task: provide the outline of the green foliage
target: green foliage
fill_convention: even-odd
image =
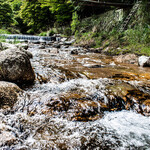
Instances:
[[[142,52],[140,53],[146,55],[150,56],[150,47],[148,46],[144,46],[145,47],[142,47],[140,52]]]
[[[42,32],[38,35],[41,36],[47,36],[47,32]]]
[[[77,12],[76,11],[72,14],[72,18],[71,29],[73,34],[78,30],[79,24],[80,23],[79,20]]]
[[[44,0],[41,0],[41,1],[43,4],[43,6],[48,6],[53,14],[54,14],[56,21],[57,23],[58,21],[59,25],[65,25],[69,22],[71,21],[72,13],[74,9],[73,3],[69,0],[47,0],[46,4],[45,2],[44,4]]]
[[[13,22],[13,18],[11,6],[7,3],[1,0],[0,3],[0,28],[5,27],[6,27],[10,26]]]
[[[51,11],[50,11],[48,6],[42,6],[42,4],[37,1],[33,1],[29,2],[24,2],[22,6],[21,7],[21,11],[20,13],[22,18],[25,24],[26,23],[30,29],[29,31],[28,29],[28,33],[33,34],[39,32],[41,30],[48,30],[48,29],[53,23],[54,19],[52,14]]]
[[[55,28],[51,28],[47,33],[48,36],[51,36],[58,33],[57,29]]]
[[[140,28],[138,29],[129,29],[125,31],[125,37],[124,35],[125,40],[126,40],[131,44],[141,43],[146,44],[150,42],[150,32],[149,28]]]
[[[10,3],[12,7],[12,9],[15,15],[17,15],[20,10],[20,8],[22,4],[22,0],[14,0],[10,2]]]
[[[0,29],[0,34],[11,34],[8,30],[4,29]]]

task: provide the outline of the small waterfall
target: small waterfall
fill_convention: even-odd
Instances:
[[[49,37],[50,36],[41,36],[27,35],[13,34],[0,34],[0,38],[8,40],[13,40],[22,41],[26,41],[31,42],[29,41],[33,42],[31,41],[47,42],[50,41],[54,41],[58,40],[58,36],[57,38],[53,36]]]

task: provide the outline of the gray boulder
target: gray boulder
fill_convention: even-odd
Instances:
[[[31,66],[30,60],[29,59],[31,58],[31,54],[28,52],[24,50],[25,51],[22,51],[18,49],[6,49],[8,50],[1,51],[0,54],[0,80],[2,80],[14,82],[20,84],[26,83],[30,83],[34,81],[35,77],[34,71],[33,70]]]
[[[22,93],[22,91],[16,84],[8,82],[2,81],[0,81],[0,108],[5,107],[3,106],[8,106],[12,107],[17,100],[20,93]]]
[[[138,58],[138,62],[139,66],[146,67],[150,67],[150,57],[145,56],[141,56]]]

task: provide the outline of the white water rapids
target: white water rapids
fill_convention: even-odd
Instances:
[[[54,49],[48,48],[43,50],[34,45],[29,49],[33,55],[32,65],[36,74],[40,74],[46,78],[47,82],[41,84],[36,80],[35,84],[31,87],[25,88],[25,96],[21,98],[15,105],[12,111],[8,111],[0,110],[0,149],[3,150],[93,150],[136,150],[134,149],[142,150],[146,150],[150,149],[150,117],[143,116],[131,110],[127,111],[126,110],[110,112],[106,111],[103,117],[94,121],[90,121],[86,122],[82,121],[76,121],[70,120],[65,117],[66,113],[58,110],[53,114],[48,110],[47,105],[53,99],[59,99],[60,96],[75,91],[86,94],[87,97],[92,97],[96,104],[99,99],[103,98],[104,102],[107,103],[107,98],[105,94],[104,95],[106,83],[113,80],[107,78],[89,79],[83,74],[78,78],[68,80],[58,68],[51,67],[57,65],[62,66],[68,62],[73,63],[74,58],[67,50],[57,53],[49,53]],[[71,109],[67,113],[68,116],[72,117]],[[66,79],[60,81],[62,76]],[[101,112],[100,108],[96,111],[100,113]],[[79,63],[85,64],[79,60]],[[77,104],[71,101],[70,103]],[[65,60],[64,64],[61,62]]]

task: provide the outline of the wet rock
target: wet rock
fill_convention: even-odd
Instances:
[[[75,49],[71,51],[71,54],[76,55],[78,55],[78,51],[79,50]]]
[[[2,43],[3,49],[16,49],[18,47],[14,44],[6,43]]]
[[[29,60],[31,58],[33,58],[32,52],[31,54],[29,51],[22,49],[19,50],[24,53],[28,56]]]
[[[116,79],[129,81],[134,80],[139,80],[139,75],[136,73],[123,73],[119,74],[116,74],[111,77],[111,78]]]
[[[144,67],[150,67],[150,57],[145,56],[141,56],[138,58],[138,62],[139,66]]]
[[[17,99],[19,95],[22,91],[17,85],[9,82],[0,81],[0,108],[5,106],[9,106],[12,107],[17,100]]]
[[[108,92],[106,94],[108,98],[108,106],[110,111],[118,110],[122,110],[124,109],[128,110],[132,109],[144,115],[149,116],[150,114],[150,107],[149,103],[150,95],[141,91],[137,89],[133,86],[127,83],[121,82],[120,84],[119,82],[112,85],[106,87],[106,88]]]
[[[40,44],[40,41],[31,41],[31,43],[36,44]]]
[[[45,44],[41,44],[41,46],[40,44],[38,48],[41,49],[45,49]]]
[[[104,68],[106,66],[102,65],[93,65],[89,66],[89,68]]]
[[[137,64],[137,60],[138,60],[137,56],[134,54],[125,54],[127,55],[123,55],[115,56],[114,58],[117,62],[122,63],[136,64]]]
[[[65,41],[64,44],[67,45],[72,45],[75,41],[75,39],[70,40],[72,41]]]
[[[96,120],[100,118],[102,118],[103,114],[103,108],[107,108],[103,105],[102,106],[100,102],[93,101],[92,99],[87,98],[85,99],[81,99],[77,100],[77,110],[75,114],[72,118],[72,120],[77,121],[92,121]]]
[[[47,104],[51,111],[46,111],[45,109],[44,113],[49,113],[53,111],[54,112],[62,112],[64,118],[65,116],[68,120],[79,121],[93,121],[98,119],[102,117],[103,115],[104,110],[108,110],[108,107],[104,104],[103,100],[99,101],[94,101],[92,98],[92,97],[84,95],[83,93],[69,93],[62,95],[58,98],[52,98]]]
[[[58,43],[56,44],[54,44],[53,47],[56,48],[60,48],[62,46]]]
[[[27,50],[29,47],[30,46],[26,43],[19,43],[15,45],[20,49],[22,49]]]
[[[56,41],[56,37],[54,36],[52,36],[51,39],[51,41]]]
[[[65,81],[67,78],[67,80],[79,78],[82,76],[77,72],[74,72],[68,69],[66,69],[62,67],[55,67],[59,69],[59,70],[62,74],[61,78],[60,76],[60,81]]]
[[[88,52],[95,53],[102,53],[100,52],[104,49],[101,47],[99,48],[88,48]]]
[[[63,37],[65,38],[61,38],[61,42],[63,42],[67,41],[67,38]]]
[[[13,82],[21,84],[26,83],[32,83],[34,81],[35,77],[34,71],[33,70],[31,66],[30,60],[31,56],[27,51],[23,51],[16,49],[8,49],[1,52],[0,53],[0,80],[10,81]]]

